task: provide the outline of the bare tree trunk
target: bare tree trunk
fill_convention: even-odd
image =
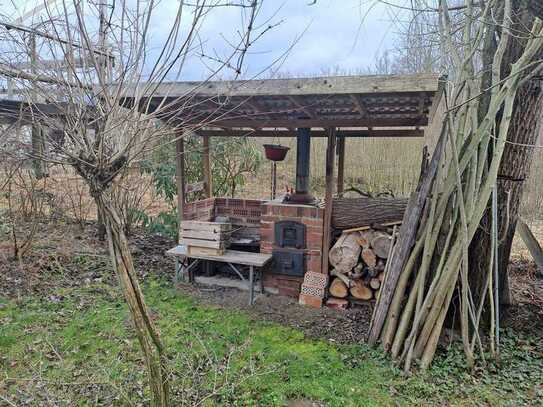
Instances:
[[[499,269],[499,297],[501,305],[511,305],[508,275],[508,267],[518,214],[521,203],[525,180],[529,177],[534,148],[525,146],[536,144],[540,131],[540,118],[543,113],[543,90],[537,79],[529,82],[520,88],[516,97],[514,113],[507,139],[509,143],[505,147],[498,175],[498,209],[499,241],[498,251],[499,255],[498,265]],[[488,268],[489,261],[488,256],[482,254],[490,253],[491,241],[490,229],[491,221],[489,201],[488,208],[470,248],[470,272],[474,296],[478,299],[484,290],[485,278]],[[516,8],[514,15],[514,28],[523,33],[532,23],[535,18],[526,10],[523,0],[517,0],[514,4]],[[525,43],[516,38],[511,44],[505,57],[508,62],[505,66],[504,76],[509,73],[510,64],[516,61],[522,52]]]
[[[97,235],[99,240],[101,241],[105,241],[106,234],[106,230],[104,222],[101,214],[99,210],[97,208]]]
[[[152,407],[164,407],[169,406],[169,387],[166,351],[158,332],[150,316],[149,311],[145,303],[143,294],[139,286],[127,240],[124,233],[121,220],[114,207],[107,192],[102,192],[94,196],[96,204],[107,233],[110,254],[113,266],[119,278],[124,295],[134,322],[135,331],[143,351],[148,372],[152,398]]]

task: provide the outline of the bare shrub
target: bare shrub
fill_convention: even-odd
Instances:
[[[66,216],[75,220],[82,230],[90,219],[96,216],[94,204],[89,194],[89,190],[87,184],[78,176],[71,171],[67,170],[62,172],[55,172],[54,181],[54,192],[57,201],[57,205]]]
[[[39,221],[45,218],[47,214],[47,208],[52,206],[52,199],[50,193],[46,191],[46,179],[38,180],[28,170],[24,168],[18,163],[12,163],[12,166],[6,165],[2,168],[4,182],[3,187],[2,206],[3,210],[0,211],[0,222],[9,230],[12,240],[13,257],[22,262],[23,257],[28,254],[32,246],[38,227]]]
[[[123,223],[125,234],[130,236],[134,227],[141,224],[143,218],[154,200],[153,187],[153,181],[151,177],[141,175],[138,169],[127,168],[113,186],[112,191],[113,201],[115,205]]]

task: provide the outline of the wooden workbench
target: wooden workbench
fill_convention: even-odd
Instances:
[[[188,281],[194,283],[194,267],[201,261],[212,261],[225,263],[245,282],[246,280],[240,271],[237,267],[239,265],[249,266],[249,279],[248,283],[249,293],[249,305],[254,304],[254,276],[255,268],[258,268],[260,275],[260,292],[263,293],[263,287],[262,268],[272,260],[272,254],[256,253],[231,250],[226,250],[224,254],[215,256],[203,255],[189,254],[185,245],[179,245],[166,252],[166,255],[175,257],[176,262],[175,269],[175,277],[178,282],[181,276],[185,277],[188,276]],[[194,261],[187,265],[184,260],[194,259]]]

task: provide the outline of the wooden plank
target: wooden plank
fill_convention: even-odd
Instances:
[[[188,246],[204,247],[208,248],[221,249],[225,247],[225,243],[224,241],[212,240],[194,239],[181,237],[179,240],[179,243]]]
[[[219,231],[211,230],[207,231],[203,230],[198,230],[182,229],[180,232],[180,237],[183,238],[201,239],[208,240],[226,240],[227,235]]]
[[[219,248],[221,249],[202,247],[192,246],[188,246],[188,255],[191,256],[220,256],[224,254],[225,250],[224,248]]]
[[[336,139],[336,128],[328,128],[329,133],[326,154],[326,185],[325,198],[324,221],[322,257],[322,272],[328,274],[329,251],[331,242],[332,201],[333,189],[335,149]]]
[[[538,241],[531,231],[529,227],[520,217],[517,221],[516,229],[529,251],[537,266],[539,275],[543,276],[543,251]]]
[[[208,231],[212,231],[218,233],[222,231],[228,231],[232,228],[230,223],[213,222],[199,221],[190,221],[185,221],[181,222],[180,227],[181,230],[193,230]]]
[[[214,257],[203,255],[195,255],[189,254],[185,245],[179,245],[167,251],[166,254],[170,256],[187,257],[204,260],[210,260],[228,263],[245,265],[258,267],[262,267],[272,260],[272,254],[247,252],[232,250],[225,250],[224,254],[220,256]]]
[[[421,178],[416,190],[411,196],[403,219],[395,249],[395,254],[387,267],[389,267],[386,279],[380,290],[380,295],[375,307],[368,337],[368,342],[371,346],[376,344],[380,336],[392,299],[398,281],[415,241],[419,223],[426,200],[428,196],[439,166],[445,140],[445,127],[444,125],[441,134],[430,163],[425,173],[421,174]]]
[[[138,84],[139,89],[135,94],[142,95],[149,94],[152,88],[152,95],[158,97],[186,97],[190,95],[196,95],[214,97],[218,95],[231,97],[240,96],[255,96],[319,95],[373,93],[417,92],[422,91],[433,92],[437,91],[440,75],[434,74],[413,74],[411,75],[377,75],[355,76],[336,76],[309,78],[293,78],[231,81],[207,81],[201,82],[195,81],[163,82],[154,87],[147,84]],[[131,85],[124,90],[124,95],[133,96],[135,89]]]
[[[206,135],[202,136],[203,146],[202,158],[203,168],[204,182],[205,194],[207,198],[212,197],[212,177],[210,161],[210,149],[209,136]]]

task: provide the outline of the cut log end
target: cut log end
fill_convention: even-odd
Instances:
[[[349,290],[346,284],[340,279],[339,278],[335,278],[332,282],[329,288],[329,290],[330,294],[334,297],[340,298],[344,298],[348,296]]]
[[[391,238],[388,234],[384,233],[376,233],[374,237],[371,241],[371,246],[376,256],[383,259],[387,259],[390,251],[391,244]]]
[[[364,284],[362,280],[355,280],[350,290],[351,295],[355,298],[362,300],[369,300],[373,298],[373,291],[368,287]]]
[[[370,287],[375,290],[377,290],[379,289],[381,285],[381,280],[380,282],[379,278],[372,278],[369,283]]]
[[[364,262],[367,266],[371,268],[375,268],[377,263],[377,258],[373,250],[368,248],[366,248],[362,250],[361,256]]]

